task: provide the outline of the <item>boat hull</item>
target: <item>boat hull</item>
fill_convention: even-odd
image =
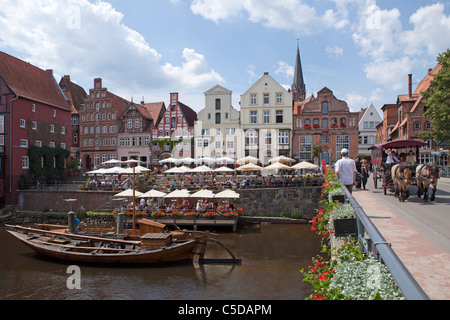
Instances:
[[[152,264],[176,262],[188,261],[193,259],[194,253],[198,246],[197,240],[190,240],[180,243],[174,243],[166,247],[151,250],[145,249],[140,249],[121,252],[110,253],[100,252],[101,248],[87,252],[78,252],[67,250],[73,246],[61,246],[33,241],[28,239],[29,235],[13,230],[5,230],[37,252],[48,257],[63,261],[81,263],[106,264],[118,264],[135,265]]]

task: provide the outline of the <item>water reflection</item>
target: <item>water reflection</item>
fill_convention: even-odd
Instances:
[[[278,300],[303,299],[309,295],[309,285],[303,282],[299,270],[310,265],[312,257],[318,254],[321,248],[319,239],[315,233],[311,232],[309,225],[263,225],[239,228],[238,233],[220,232],[218,239],[233,251],[236,257],[242,259],[242,265],[208,265],[190,264],[150,267],[124,268],[81,266],[81,290],[68,290],[66,284],[68,276],[66,272],[68,264],[55,262],[38,256],[30,249],[0,229],[0,295],[0,299],[47,299],[51,300],[82,299],[163,299],[184,300],[195,299],[202,300],[245,299]],[[217,244],[211,243],[207,249],[205,258],[229,258],[228,253]]]

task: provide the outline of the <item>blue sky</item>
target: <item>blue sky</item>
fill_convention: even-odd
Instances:
[[[233,106],[238,109],[240,96],[266,72],[286,88],[292,84],[297,42],[299,38],[304,76],[308,94],[315,93],[326,86],[332,90],[337,98],[346,101],[353,111],[372,104],[379,110],[385,103],[395,103],[398,94],[407,93],[407,75],[413,73],[413,81],[416,85],[436,63],[436,55],[450,47],[450,1],[313,0],[139,0],[119,0],[99,1],[77,0],[0,0],[0,50],[29,62],[43,69],[53,69],[57,78],[67,74],[87,91],[93,87],[93,79],[99,76],[110,91],[127,99],[150,102],[164,101],[168,104],[170,92],[180,92],[180,100],[198,112],[204,107],[204,92],[219,84],[233,91]]]

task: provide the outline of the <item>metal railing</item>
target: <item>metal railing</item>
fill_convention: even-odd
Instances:
[[[365,249],[370,252],[373,252],[378,259],[388,268],[390,272],[404,296],[408,300],[428,300],[430,299],[401,261],[388,243],[358,203],[350,193],[346,187],[342,187],[348,202],[351,204],[355,211],[357,216],[357,223],[359,240],[364,240]]]

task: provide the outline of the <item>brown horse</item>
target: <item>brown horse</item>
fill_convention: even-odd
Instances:
[[[391,173],[394,184],[395,190],[395,197],[399,197],[399,201],[404,201],[410,196],[409,191],[412,180],[412,166],[408,163],[402,163],[392,166]]]
[[[432,193],[430,196],[430,201],[434,201],[437,187],[437,183],[439,176],[439,169],[437,165],[433,164],[421,164],[416,168],[417,192],[417,196],[420,198],[423,192],[423,200],[426,201],[428,200],[428,191],[431,184],[433,187]]]

